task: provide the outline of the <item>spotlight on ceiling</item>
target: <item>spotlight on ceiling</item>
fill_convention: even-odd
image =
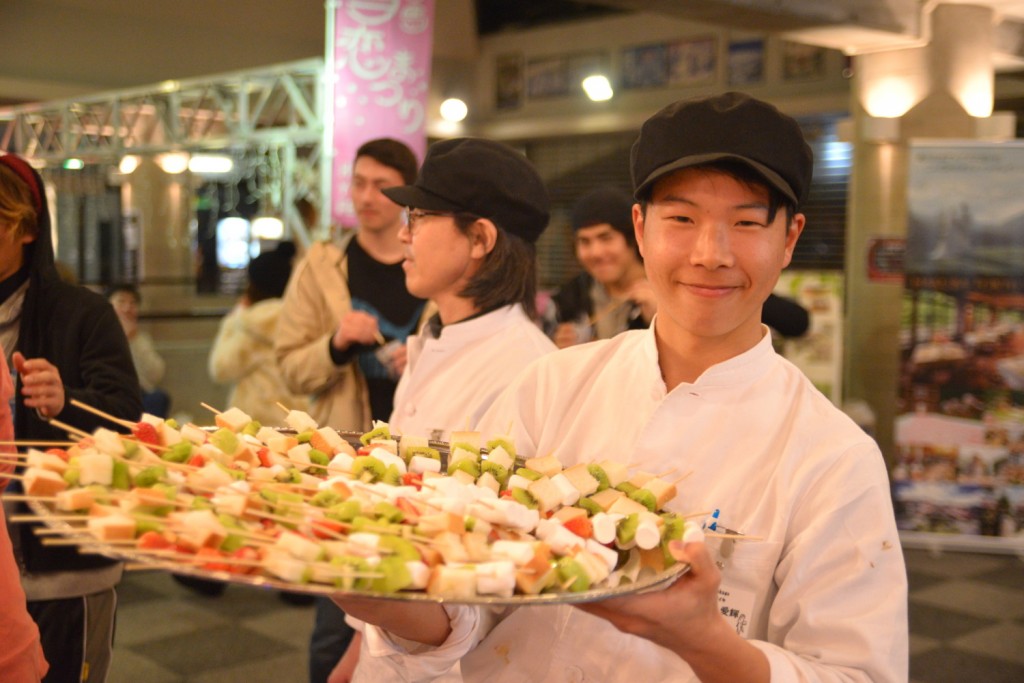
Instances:
[[[445,120],[454,123],[459,122],[465,119],[468,113],[468,107],[464,101],[458,98],[448,98],[441,103],[440,108],[441,117]]]
[[[188,160],[188,168],[191,172],[199,174],[223,174],[228,173],[234,168],[233,160],[230,156],[209,154],[195,154]]]
[[[124,155],[120,161],[118,168],[119,172],[124,175],[129,175],[137,168],[140,162],[140,158],[136,155]]]
[[[158,164],[165,173],[172,174],[180,174],[188,168],[189,156],[186,152],[169,152],[158,155],[157,160]]]
[[[610,83],[607,77],[603,75],[592,75],[585,78],[582,82],[582,87],[589,98],[593,101],[606,101],[612,98],[614,93]]]

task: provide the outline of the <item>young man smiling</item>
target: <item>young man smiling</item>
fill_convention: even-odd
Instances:
[[[642,329],[648,326],[656,310],[653,294],[647,281],[633,230],[631,214],[634,201],[630,195],[612,187],[601,187],[587,193],[576,202],[571,213],[571,224],[574,234],[574,252],[584,271],[562,286],[554,297],[558,323],[553,335],[554,342],[560,348],[595,339],[608,339],[627,329]]]
[[[906,578],[883,459],[876,444],[811,385],[797,368],[775,353],[759,313],[806,224],[798,209],[810,185],[813,158],[796,122],[768,104],[735,92],[714,97],[676,102],[646,121],[630,157],[637,201],[632,219],[659,310],[650,328],[558,352],[535,362],[501,395],[481,421],[481,430],[507,431],[510,420],[518,452],[527,455],[555,453],[566,466],[602,457],[642,463],[644,471],[689,473],[666,508],[682,514],[720,508],[722,523],[748,537],[739,541],[671,542],[668,549],[691,569],[665,590],[571,606],[525,606],[501,614],[468,606],[352,605],[353,612],[380,626],[366,630],[370,653],[393,678],[378,674],[373,680],[425,680],[459,659],[464,681],[562,681],[566,680],[703,682],[840,681],[906,682],[908,675]]]

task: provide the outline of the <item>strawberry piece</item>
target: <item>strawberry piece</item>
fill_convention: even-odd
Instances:
[[[345,529],[348,526],[336,520],[325,518],[310,519],[310,527],[314,537],[321,539],[336,539]]]
[[[593,525],[589,518],[580,516],[567,520],[564,524],[565,528],[584,539],[590,539],[593,535]]]
[[[147,422],[138,422],[132,429],[132,433],[135,438],[141,442],[151,445],[160,445],[160,440],[155,426]]]
[[[266,447],[261,447],[257,452],[257,456],[262,467],[270,467],[274,464],[271,458],[269,449]]]
[[[172,544],[164,535],[156,531],[147,531],[140,535],[137,540],[137,545],[138,549],[159,550],[170,548]]]
[[[69,455],[65,449],[57,448],[50,448],[45,451],[48,454],[55,455],[61,458],[66,462],[69,460]]]
[[[401,475],[401,480],[403,485],[416,487],[418,491],[422,488],[422,474],[411,472],[406,472]]]

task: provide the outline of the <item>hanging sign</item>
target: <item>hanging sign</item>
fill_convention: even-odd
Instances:
[[[360,145],[374,138],[389,137],[405,142],[422,161],[426,147],[425,116],[432,55],[434,0],[341,0],[328,6],[334,13],[333,45],[328,45],[334,66],[326,91],[331,94],[333,105],[332,221],[335,225],[355,226],[355,218],[349,194],[354,156]]]

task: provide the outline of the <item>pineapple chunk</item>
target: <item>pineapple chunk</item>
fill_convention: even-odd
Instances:
[[[529,469],[539,472],[546,476],[551,477],[563,470],[562,465],[558,458],[550,454],[549,456],[530,458],[525,461],[525,466]]]
[[[568,479],[579,492],[581,496],[589,496],[595,493],[599,486],[599,481],[589,473],[585,464],[577,464],[567,469],[563,472],[564,476]]]

